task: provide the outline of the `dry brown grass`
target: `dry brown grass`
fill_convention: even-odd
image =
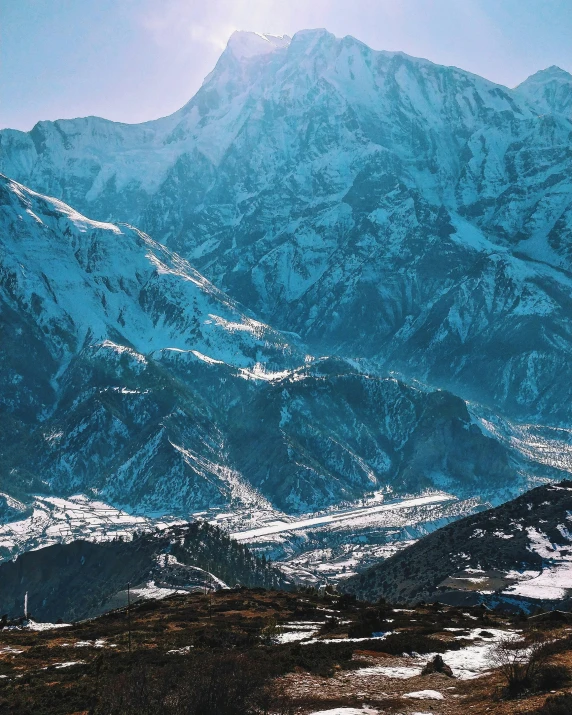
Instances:
[[[452,680],[438,673],[401,680],[379,675],[364,677],[355,674],[355,669],[371,665],[411,665],[411,659],[382,652],[379,640],[343,645],[348,626],[341,626],[329,637],[336,636],[340,642],[317,649],[312,646],[302,646],[297,656],[293,646],[268,646],[260,663],[271,665],[263,690],[277,715],[300,715],[335,707],[359,707],[366,704],[385,713],[405,713],[429,711],[436,715],[523,714],[539,709],[546,701],[547,693],[524,693],[522,698],[509,700],[502,698],[503,680],[500,672],[491,672],[484,677],[468,681]],[[125,611],[118,611],[67,629],[48,632],[8,631],[0,632],[0,645],[24,651],[20,654],[0,654],[0,673],[9,676],[0,680],[0,715],[69,715],[88,712],[101,696],[102,673],[128,672],[133,662],[127,652],[127,621]],[[243,653],[248,660],[260,654],[260,635],[268,623],[296,620],[324,620],[324,609],[336,605],[316,595],[253,591],[238,591],[215,594],[209,614],[209,599],[201,594],[174,597],[160,602],[143,604],[132,611],[133,646],[136,656],[154,668],[170,668],[173,663],[184,663],[186,656],[168,655],[167,651],[193,645],[206,654]],[[515,628],[516,618],[493,613],[484,614],[476,610],[466,617],[459,609],[444,607],[438,611],[428,606],[416,608],[415,613],[394,613],[392,629],[409,635],[403,641],[425,643],[428,637],[449,645],[454,638],[445,628],[453,625],[458,628]],[[446,695],[443,701],[403,699],[405,692],[434,689]],[[571,633],[564,626],[544,625],[544,638],[560,638]],[[102,649],[73,647],[77,641],[104,639],[109,647]],[[572,669],[572,653],[568,650],[554,655],[554,664]],[[343,620],[356,620],[365,604],[350,604],[341,616]],[[81,659],[86,663],[58,670],[54,664]]]

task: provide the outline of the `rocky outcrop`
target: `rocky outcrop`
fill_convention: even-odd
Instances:
[[[440,654],[438,654],[422,668],[421,676],[429,675],[435,673],[440,673],[448,677],[453,678],[455,677],[451,668],[451,667],[446,664]]]

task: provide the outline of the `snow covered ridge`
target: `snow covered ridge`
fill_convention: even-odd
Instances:
[[[494,509],[464,518],[424,538],[392,559],[373,568],[348,582],[347,589],[371,597],[382,595],[388,598],[409,600],[436,599],[451,603],[490,603],[532,609],[538,604],[553,605],[560,603],[569,605],[572,601],[572,481],[539,487]],[[404,586],[403,569],[417,569],[424,563],[423,575]]]
[[[37,321],[52,339],[48,344],[55,357],[69,360],[70,340],[58,339],[58,326],[65,326],[77,347],[88,342],[114,348],[108,337],[112,329],[122,336],[125,345],[133,346],[135,356],[168,348],[184,351],[193,349],[223,363],[242,368],[255,367],[255,362],[245,353],[257,350],[263,353],[266,346],[283,353],[291,350],[284,338],[267,326],[244,315],[232,301],[178,256],[133,227],[91,221],[58,200],[41,195],[5,177],[0,177],[0,192],[4,200],[1,217],[2,269],[10,282],[11,302],[23,306],[36,302],[42,309]]]
[[[468,498],[466,476],[477,470],[483,488],[518,490],[526,484],[510,461],[508,448],[501,447],[473,422],[464,402],[450,393],[408,384],[379,372],[376,365],[352,359],[312,355],[297,335],[276,331],[246,311],[197,272],[187,261],[131,226],[93,222],[66,206],[6,178],[0,180],[0,307],[9,327],[0,349],[5,368],[0,373],[2,410],[25,421],[35,448],[27,449],[16,422],[9,421],[16,450],[11,450],[5,494],[90,495],[103,502],[145,514],[186,516],[196,511],[231,504],[255,510],[276,507],[290,513],[306,513],[404,483],[416,494],[429,486]],[[410,468],[408,454],[425,451],[430,442],[429,455],[412,476],[401,478]],[[14,522],[14,509],[7,501],[0,519]],[[467,469],[457,470],[453,454]],[[35,475],[34,487],[29,487],[28,474]],[[444,431],[436,415],[449,426]]]
[[[338,38],[323,29],[298,31],[293,38],[242,31],[233,33],[217,67],[208,77],[196,97],[180,110],[169,117],[137,125],[125,125],[94,117],[74,120],[59,120],[57,125],[68,141],[63,142],[52,122],[39,122],[38,131],[47,135],[51,170],[63,175],[66,170],[65,155],[69,152],[80,160],[81,166],[74,170],[87,173],[88,156],[102,165],[83,196],[72,188],[73,196],[63,196],[64,200],[79,205],[75,198],[83,198],[94,204],[108,191],[110,180],[115,179],[119,192],[134,181],[150,195],[164,179],[182,153],[198,148],[209,157],[222,156],[249,115],[247,107],[249,96],[272,98],[281,88],[272,89],[271,82],[276,80],[276,73],[289,79],[288,88],[292,86],[292,71],[306,57],[308,65],[317,54],[324,60],[320,76],[330,81],[338,74],[337,87],[347,101],[357,94],[372,108],[373,93],[384,88],[385,73],[391,73],[391,63],[398,61],[422,71],[432,85],[426,97],[406,70],[399,75],[400,89],[410,93],[419,110],[435,109],[430,105],[440,101],[434,75],[441,69],[429,61],[394,52],[381,52],[370,49],[353,37]],[[4,155],[0,168],[8,174],[26,183],[35,171],[34,161],[44,162],[48,157],[40,157],[25,133],[5,129],[2,134]],[[446,68],[455,79],[474,85],[491,109],[511,108],[508,96],[518,103],[518,94],[498,85],[455,68]],[[268,55],[281,55],[276,66],[266,68],[266,74],[258,78],[259,86],[253,86],[259,67],[253,68],[254,77],[247,72],[241,83],[226,61],[231,56],[240,69],[254,60],[267,65]],[[197,110],[203,94],[214,89],[229,103],[210,114],[206,124]],[[463,97],[470,99],[470,91],[462,87],[455,108],[465,118],[476,110],[474,102],[465,109]],[[129,155],[130,161],[119,161],[113,154]],[[358,85],[351,90],[344,85],[350,79]],[[212,141],[218,128],[219,143]],[[308,66],[302,65],[303,74],[308,71]]]
[[[267,54],[274,52],[278,49],[285,48],[290,44],[291,39],[288,35],[279,36],[242,31],[235,31],[231,36],[228,42],[227,48],[227,52],[231,52],[237,59],[244,59]]]
[[[516,87],[516,91],[530,101],[542,111],[552,111],[564,114],[569,111],[572,106],[572,75],[556,66],[552,66],[535,74]]]

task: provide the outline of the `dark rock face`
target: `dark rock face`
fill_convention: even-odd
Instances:
[[[429,675],[433,673],[441,673],[451,678],[455,677],[451,668],[451,667],[446,664],[440,654],[437,654],[432,661],[430,661],[426,664],[422,670],[421,675]]]
[[[553,607],[558,603],[569,602],[572,595],[568,569],[572,553],[570,527],[572,508],[572,482],[566,482],[536,488],[496,508],[467,517],[434,532],[380,564],[348,580],[344,586],[347,591],[369,600],[382,597],[394,602],[412,602],[437,600],[458,602],[491,601],[552,603]]]

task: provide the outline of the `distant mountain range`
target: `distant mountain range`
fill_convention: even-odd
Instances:
[[[316,358],[307,353],[296,336],[280,333],[253,318],[190,267],[187,262],[133,228],[89,221],[58,201],[37,194],[7,179],[0,179],[1,317],[4,340],[0,349],[3,419],[0,483],[3,493],[24,502],[34,493],[72,494],[82,492],[149,513],[183,513],[230,503],[253,509],[272,503],[293,511],[308,510],[389,486],[404,493],[446,484],[460,494],[517,490],[521,482],[510,448],[478,427],[462,400],[447,392],[431,390],[372,372],[358,362],[340,358]],[[24,510],[12,501],[6,517],[14,519]]]
[[[299,333],[315,352],[373,359],[382,370],[393,369],[502,409],[508,416],[544,421],[569,420],[570,382],[568,370],[572,220],[572,76],[556,67],[539,72],[513,91],[466,72],[397,53],[374,51],[350,36],[339,40],[324,30],[309,30],[288,38],[262,37],[253,33],[235,33],[212,73],[192,100],[172,116],[139,125],[125,125],[94,118],[38,123],[29,134],[5,129],[0,135],[0,171],[34,189],[62,199],[92,219],[131,222],[182,255],[212,281],[275,328]]]
[[[308,30],[288,39],[237,32],[192,101],[172,116],[138,125],[123,125],[94,117],[38,123],[30,133],[2,129],[0,136],[0,276],[0,516],[17,520],[33,494],[84,494],[148,514],[179,514],[230,504],[253,509],[272,504],[291,512],[306,512],[382,489],[404,494],[434,488],[500,502],[543,480],[560,479],[569,472],[572,455],[572,271],[572,75],[549,67],[512,91],[466,72],[397,53],[376,52],[351,37],[340,39],[323,30]]]

